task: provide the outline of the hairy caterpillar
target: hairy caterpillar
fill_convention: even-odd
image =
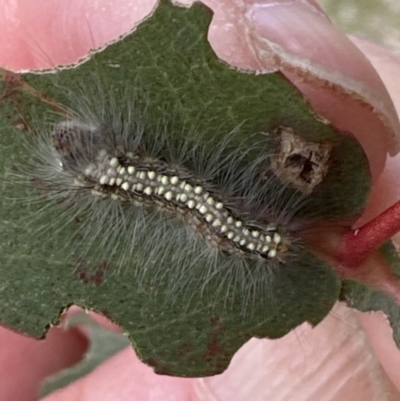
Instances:
[[[253,219],[243,209],[236,198],[229,199],[217,185],[193,174],[190,170],[167,162],[164,157],[157,158],[147,155],[140,144],[127,140],[126,152],[122,147],[124,139],[119,132],[114,135],[112,147],[106,135],[113,135],[112,130],[101,134],[101,127],[93,127],[71,121],[57,125],[52,136],[53,147],[56,151],[62,173],[70,176],[77,186],[90,190],[91,194],[131,203],[135,206],[147,209],[153,209],[179,219],[197,235],[201,236],[209,247],[218,249],[230,255],[247,256],[251,258],[270,259],[284,255],[290,245],[290,240],[278,232],[277,222],[271,221],[267,223]]]
[[[277,270],[295,262],[302,245],[296,233],[301,225],[297,216],[305,203],[305,195],[283,183],[271,167],[271,158],[276,157],[277,139],[262,132],[243,138],[239,128],[231,132],[197,133],[195,124],[182,132],[176,132],[174,125],[164,121],[166,116],[145,118],[132,102],[128,102],[123,110],[117,110],[112,101],[116,94],[110,93],[101,106],[93,108],[93,103],[82,95],[73,97],[73,102],[77,107],[51,126],[38,127],[39,135],[28,148],[34,156],[28,173],[50,202],[44,206],[45,211],[56,202],[58,208],[66,206],[55,223],[62,226],[63,219],[79,228],[65,242],[66,248],[79,237],[81,246],[71,246],[71,257],[77,270],[81,269],[83,259],[87,265],[117,266],[118,275],[134,266],[139,282],[150,282],[156,287],[160,281],[168,281],[167,298],[184,291],[190,282],[196,282],[200,293],[189,295],[201,298],[201,294],[217,274],[224,272],[225,276],[215,293],[215,297],[223,297],[239,285],[245,289],[245,299],[258,299],[266,291]],[[297,162],[299,178],[305,167]],[[90,253],[97,255],[96,261],[88,262]],[[309,161],[309,157],[299,156],[301,160]]]

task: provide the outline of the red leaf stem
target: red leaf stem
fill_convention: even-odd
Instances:
[[[354,267],[358,266],[384,243],[400,231],[400,201],[363,226],[355,230],[349,230],[341,237],[338,249],[338,261],[347,267]]]

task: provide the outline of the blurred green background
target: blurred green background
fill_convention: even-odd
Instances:
[[[400,0],[316,0],[327,13],[336,25],[346,32],[382,45],[391,49],[400,57]]]

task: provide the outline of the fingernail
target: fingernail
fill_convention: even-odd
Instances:
[[[330,24],[329,20],[320,8],[313,4],[307,1],[294,1],[272,1],[253,3],[249,8],[246,14],[252,29],[252,34],[260,39],[265,39],[269,42],[278,44],[291,53],[296,53],[300,51],[309,44],[311,30],[313,31],[311,37],[319,34],[322,27],[326,24]]]

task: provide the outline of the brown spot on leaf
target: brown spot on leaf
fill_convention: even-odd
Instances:
[[[23,83],[19,75],[16,74],[9,71],[5,71],[4,78],[4,85],[1,92],[1,97],[3,100],[9,97],[22,87]]]
[[[87,284],[91,283],[97,286],[101,285],[104,280],[105,273],[108,266],[108,264],[106,261],[102,261],[98,266],[95,272],[93,273],[87,270],[87,267],[85,261],[81,259],[78,263],[77,270],[78,276],[83,282]]]
[[[205,360],[208,362],[212,361],[216,356],[220,356],[225,353],[224,349],[220,346],[220,335],[224,332],[224,328],[222,323],[218,317],[215,316],[210,319],[211,327],[210,339],[207,345],[207,349],[205,355]]]
[[[188,343],[189,342],[185,342],[180,345],[180,347],[176,350],[175,354],[178,356],[184,356],[190,353],[191,353],[192,349],[192,344]]]
[[[279,141],[278,148],[271,158],[271,166],[275,174],[283,183],[295,188],[306,194],[311,194],[314,190],[324,179],[328,172],[330,165],[329,161],[333,144],[329,142],[323,142],[319,143],[315,142],[307,141],[292,129],[293,128],[280,126],[273,133]]]

